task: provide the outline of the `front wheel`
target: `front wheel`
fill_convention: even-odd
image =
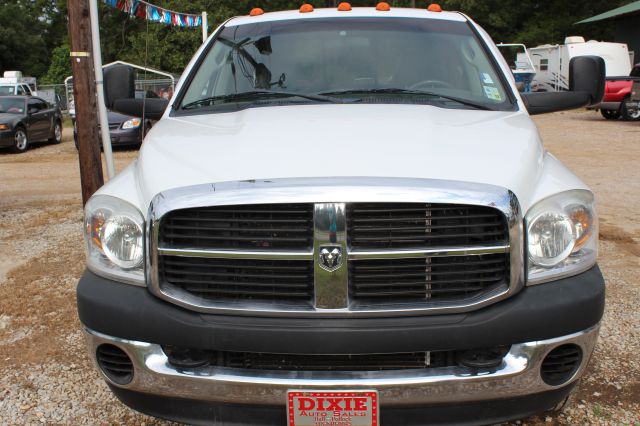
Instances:
[[[25,129],[20,127],[15,130],[14,140],[13,151],[17,153],[22,153],[27,150],[29,145],[28,138],[27,134]]]
[[[601,109],[600,111],[602,116],[606,119],[609,120],[613,120],[617,119],[621,116],[620,115],[619,111],[615,110],[609,110]]]
[[[58,144],[62,142],[62,126],[60,122],[56,122],[54,127],[53,132],[49,140],[50,143]]]
[[[627,103],[623,101],[621,107],[621,115],[623,120],[628,121],[636,121],[640,120],[640,108],[630,109],[627,108],[626,104]]]

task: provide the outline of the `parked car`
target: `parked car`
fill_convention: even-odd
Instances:
[[[145,120],[145,126],[142,126],[142,121],[140,118],[127,115],[112,111],[108,111],[109,131],[111,139],[111,143],[113,147],[134,147],[139,148],[142,143],[144,136],[152,126],[152,120]],[[77,149],[78,146],[76,120],[73,120],[74,130],[74,141]],[[97,143],[103,144],[99,133]]]
[[[586,184],[544,149],[531,114],[581,108],[603,100],[605,64],[601,57],[581,56],[570,59],[571,92],[519,93],[509,68],[486,32],[467,16],[431,5],[428,10],[394,8],[385,3],[359,9],[342,2],[338,8],[265,13],[261,10],[225,21],[187,66],[170,104],[162,99],[115,98],[117,90],[107,93],[107,105],[137,115],[144,109],[159,119],[145,140],[137,160],[101,188],[86,204],[84,229],[88,268],[77,287],[78,313],[92,359],[116,397],[140,412],[191,424],[248,425],[371,425],[492,424],[562,407],[587,367],[596,343],[604,307],[605,285],[597,263],[598,228],[594,194]],[[108,88],[133,78],[121,68],[109,67],[104,76]]]
[[[615,77],[606,77],[605,96],[602,103],[596,107],[600,109],[602,116],[607,119],[616,119],[621,118],[624,120],[633,121],[640,120],[640,108],[631,106],[635,105],[629,102],[631,95],[632,87],[635,82],[640,81],[640,62],[633,67],[629,76]]]
[[[52,143],[60,143],[62,139],[62,115],[60,109],[52,106],[39,97],[25,96],[0,96],[0,147],[12,147],[14,152],[25,152],[32,142],[47,140]]]

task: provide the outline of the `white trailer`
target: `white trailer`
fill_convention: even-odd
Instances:
[[[528,50],[536,71],[532,84],[532,91],[560,91],[569,89],[569,64],[572,57],[591,55],[602,57],[605,61],[607,77],[618,76],[628,76],[632,66],[627,45],[622,43],[603,42],[592,40],[586,42],[584,38],[579,36],[566,37],[564,45],[542,45]]]

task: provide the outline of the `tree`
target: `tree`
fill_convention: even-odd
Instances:
[[[63,82],[65,78],[71,75],[70,50],[67,38],[65,39],[62,44],[53,50],[51,59],[51,63],[47,72],[41,80],[41,84],[59,84]]]
[[[10,3],[6,3],[0,6],[0,52],[0,71],[13,70],[20,70],[26,75],[41,76],[47,71],[49,58],[46,40],[42,35],[45,24],[37,18],[37,14],[33,4],[28,1],[17,1]]]
[[[557,0],[386,0],[394,7],[409,7],[413,5],[424,9],[432,2],[439,2],[445,10],[457,10],[466,13],[483,26],[496,42],[521,42],[529,46],[547,43],[562,43],[567,35],[583,35],[588,38],[610,40],[609,27],[605,25],[575,26],[575,22],[625,4],[629,0],[584,0],[577,2]],[[62,83],[61,77],[70,69],[67,55],[66,14],[67,0],[0,0],[0,70],[16,69],[50,82]],[[103,62],[107,63],[116,60],[124,60],[142,65],[146,62],[150,66],[180,74],[201,43],[200,29],[175,27],[134,18],[97,0],[99,5],[101,39]],[[209,19],[209,33],[231,16],[247,14],[252,7],[260,7],[267,11],[297,9],[305,0],[151,0],[157,6],[181,12],[198,14],[207,10]],[[340,0],[308,0],[316,7],[334,7]],[[372,7],[378,0],[351,0],[352,5]]]

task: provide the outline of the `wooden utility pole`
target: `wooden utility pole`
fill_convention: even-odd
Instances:
[[[104,183],[100,150],[98,142],[96,94],[93,64],[92,60],[90,10],[89,2],[94,0],[68,0],[68,22],[73,78],[73,82],[80,171],[83,205],[87,202],[91,195],[97,191]]]

